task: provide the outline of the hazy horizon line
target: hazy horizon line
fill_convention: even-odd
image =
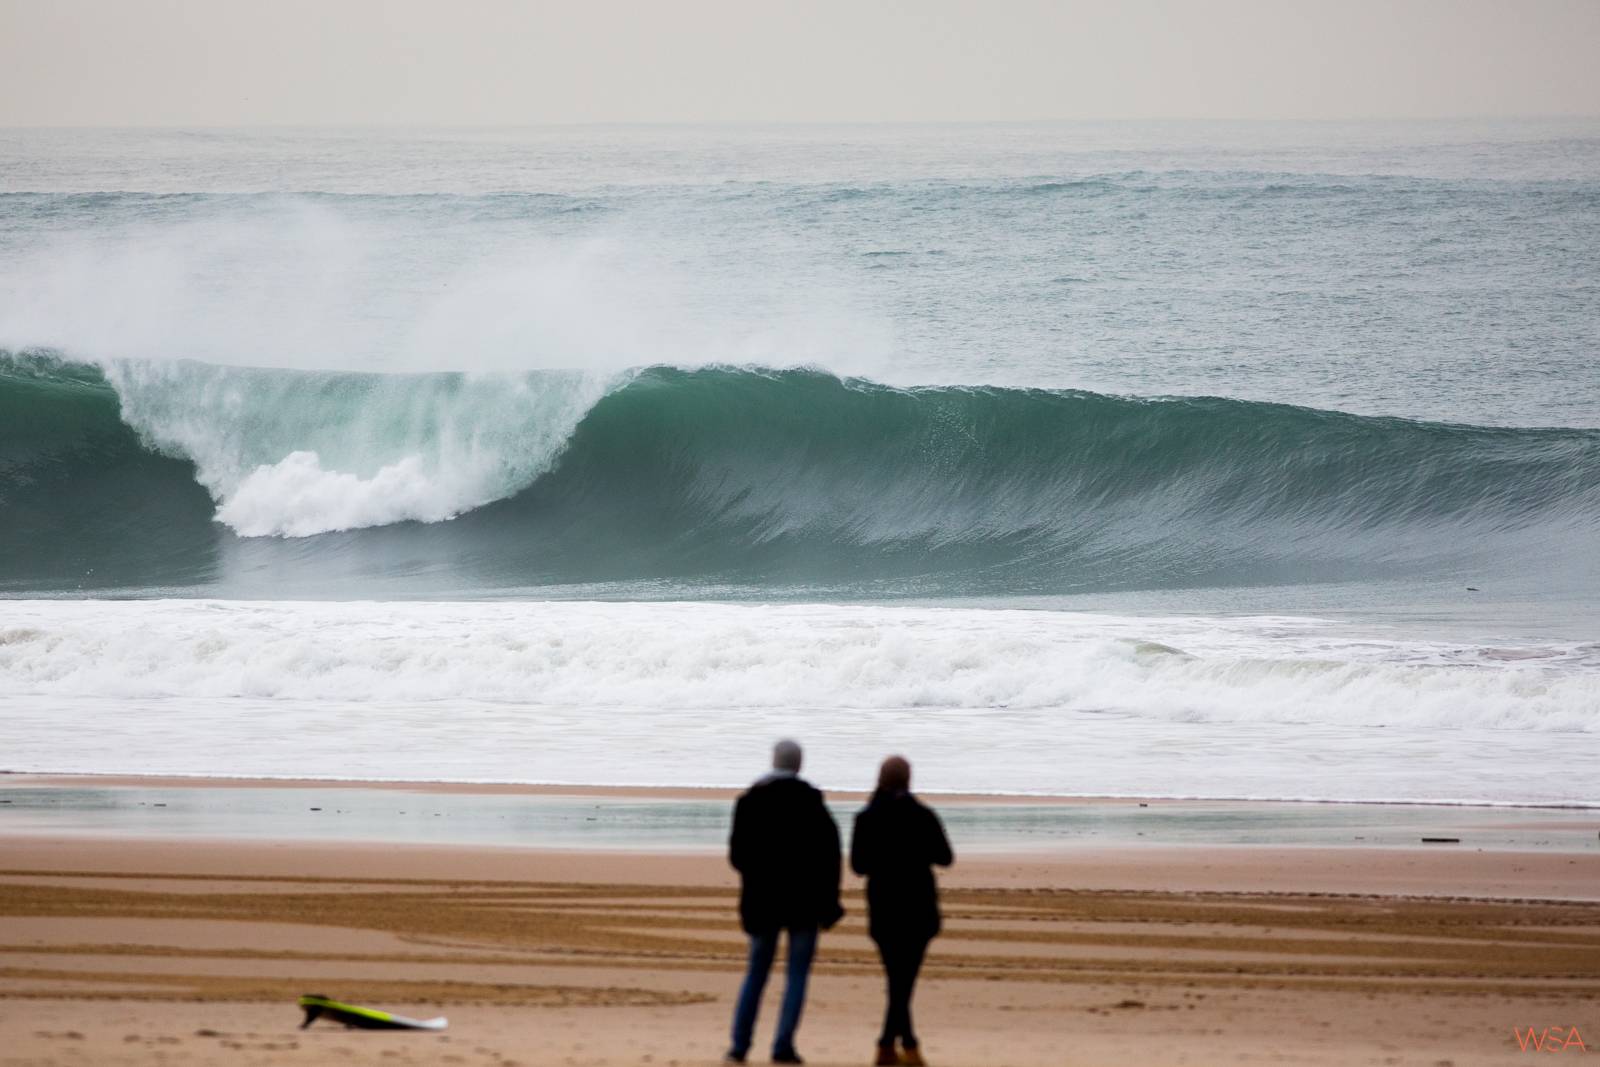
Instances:
[[[1349,124],[1394,125],[1437,123],[1600,122],[1600,112],[1545,112],[1520,114],[1362,115],[1305,117],[1223,116],[1060,117],[1046,118],[932,119],[667,119],[545,120],[525,122],[412,122],[383,120],[326,122],[218,123],[0,123],[0,130],[67,131],[357,130],[513,130],[601,128],[761,128],[1014,126],[1127,125],[1185,124],[1204,125],[1330,125]]]

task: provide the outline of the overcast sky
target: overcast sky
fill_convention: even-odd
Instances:
[[[0,0],[0,125],[489,124],[663,121],[906,121],[1107,118],[1313,118],[1600,115],[1600,0],[811,0]]]

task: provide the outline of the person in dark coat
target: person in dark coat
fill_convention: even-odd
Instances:
[[[838,829],[820,791],[798,776],[803,754],[798,744],[787,739],[774,746],[773,769],[738,799],[734,812],[728,859],[741,875],[740,918],[750,943],[748,968],[736,1006],[727,1063],[744,1063],[752,1042],[761,996],[776,953],[780,932],[788,931],[788,958],[785,990],[773,1047],[773,1063],[802,1064],[794,1045],[819,929],[830,929],[844,913],[840,903],[841,845]]]
[[[951,847],[938,816],[910,793],[910,766],[905,759],[891,755],[881,766],[878,786],[866,807],[856,815],[851,847],[851,867],[866,879],[870,935],[878,948],[887,977],[887,1008],[875,1064],[924,1064],[912,1024],[910,1006],[914,985],[931,939],[941,931],[941,921],[933,865],[948,866],[954,861]],[[903,1052],[897,1056],[895,1045],[898,1040]]]

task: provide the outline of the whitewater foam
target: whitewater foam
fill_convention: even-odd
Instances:
[[[1495,646],[1424,640],[1304,618],[1142,617],[1035,611],[870,606],[572,603],[9,602],[0,636],[0,716],[11,770],[736,786],[758,768],[774,736],[802,736],[818,781],[861,788],[886,751],[906,752],[928,789],[973,791],[1596,804],[1600,749],[1586,741],[1600,725],[1600,648],[1567,644]]]
[[[408,521],[437,522],[517,492],[550,468],[581,418],[610,386],[611,376],[576,373],[393,376],[291,372],[160,361],[108,363],[104,372],[117,391],[123,419],[155,450],[195,463],[196,477],[217,503],[216,518],[244,536],[303,536]]]
[[[462,498],[424,472],[421,457],[412,455],[381,468],[370,478],[324,469],[316,452],[298,451],[276,464],[258,466],[227,493],[217,510],[217,518],[243,536],[273,536],[299,537],[410,520],[432,522],[451,519],[477,501]]]
[[[1125,617],[1056,612],[949,608],[568,603],[406,604],[177,601],[140,603],[13,602],[0,652],[0,680],[14,694],[136,698],[246,698],[357,702],[470,700],[599,708],[754,708],[925,709],[930,713],[1025,708],[1099,712],[1161,721],[1509,728],[1547,732],[1600,729],[1600,693],[1591,648],[1551,644],[1515,660],[1500,646],[1467,646],[1347,633],[1330,623],[1304,619]]]

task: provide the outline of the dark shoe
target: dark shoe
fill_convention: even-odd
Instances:
[[[777,1064],[793,1064],[797,1065],[805,1062],[796,1051],[792,1049],[773,1052],[772,1063]]]
[[[925,1063],[917,1046],[909,1046],[904,1048],[898,1061],[904,1067],[925,1067]]]
[[[897,1067],[902,1062],[897,1055],[893,1044],[885,1045],[878,1045],[873,1067]]]
[[[725,1064],[744,1064],[746,1061],[746,1053],[740,1052],[731,1048],[725,1054],[722,1062]]]

